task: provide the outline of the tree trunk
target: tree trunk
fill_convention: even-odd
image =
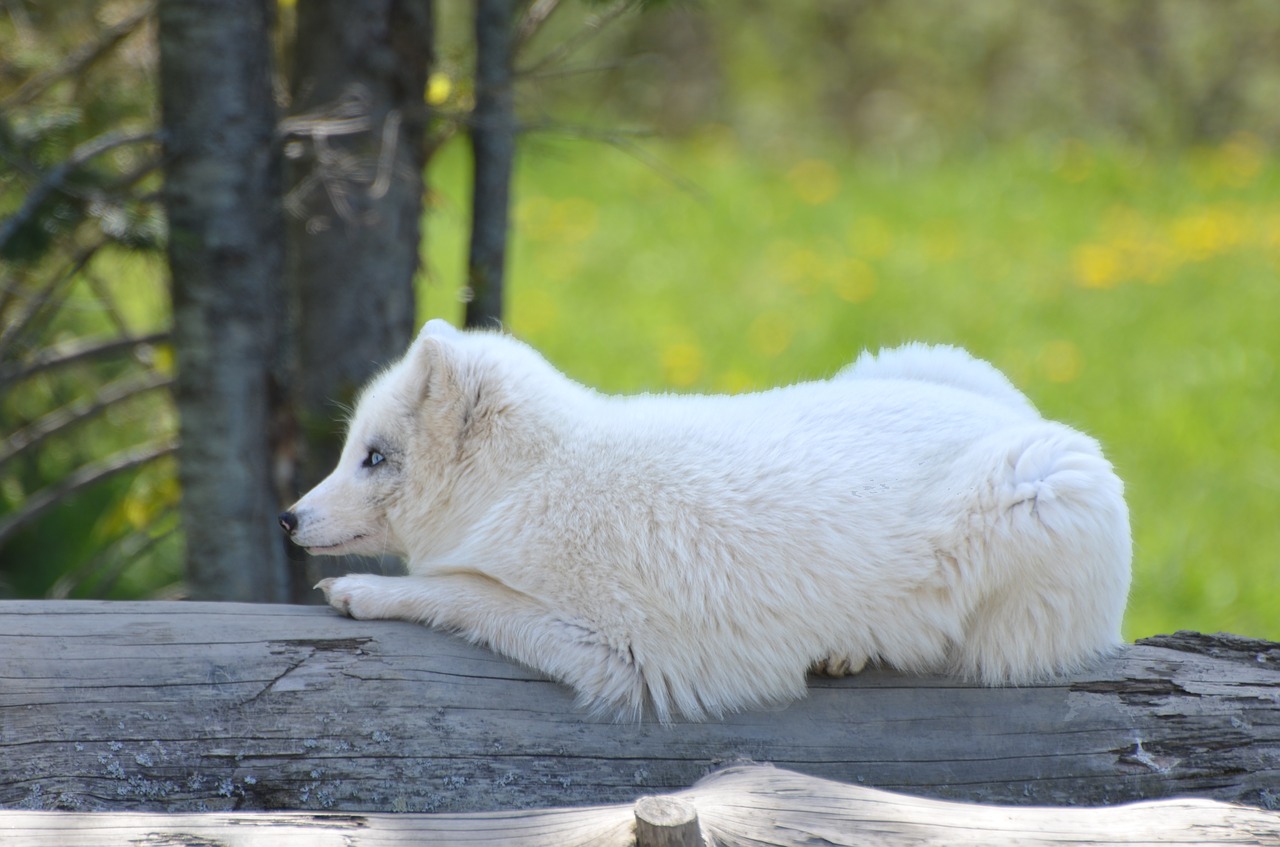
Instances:
[[[510,210],[510,186],[515,152],[516,120],[514,108],[513,69],[518,0],[477,0],[475,9],[476,81],[475,107],[472,113],[470,132],[473,160],[472,226],[469,253],[468,283],[470,295],[466,308],[465,326],[495,328],[502,321],[505,266]]]
[[[289,289],[296,306],[296,361],[293,384],[298,419],[299,461],[290,497],[310,488],[332,469],[342,444],[341,417],[359,389],[377,370],[404,352],[416,328],[414,278],[419,266],[427,120],[424,95],[433,46],[433,5],[431,0],[311,0],[298,4],[292,88],[294,116],[287,125],[294,136],[310,142],[292,143]],[[377,562],[301,557],[294,566],[304,571],[296,582],[294,600],[313,599],[311,587],[320,577],[360,570],[378,570]]]
[[[178,368],[174,391],[180,417],[182,506],[190,590],[195,598],[278,601],[288,597],[285,559],[273,515],[278,510],[268,439],[280,393],[272,375],[278,360],[282,307],[283,234],[269,35],[273,0],[162,0],[159,5],[160,86],[165,150],[165,180],[162,194],[169,221],[168,257],[172,275],[174,342]]]

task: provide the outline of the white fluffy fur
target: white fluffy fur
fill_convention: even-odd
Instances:
[[[918,345],[863,356],[835,378],[740,396],[604,396],[568,380],[525,344],[500,334],[460,332],[433,320],[402,359],[364,390],[336,471],[293,506],[294,540],[314,553],[395,553],[407,558],[408,577],[353,575],[321,583],[331,605],[357,618],[409,619],[453,630],[568,683],[593,707],[635,717],[648,705],[660,719],[699,718],[803,696],[807,669],[854,672],[869,662],[912,672],[946,671],[990,684],[1023,683],[1079,667],[1118,645],[1130,574],[1131,542],[1122,485],[1092,438],[1044,418],[996,369],[956,348]]]

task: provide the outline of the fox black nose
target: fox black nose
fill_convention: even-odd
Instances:
[[[291,535],[296,531],[298,523],[297,515],[289,511],[284,511],[278,517],[278,521],[283,530],[288,534]]]

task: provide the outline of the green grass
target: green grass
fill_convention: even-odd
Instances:
[[[961,159],[913,164],[834,153],[749,153],[724,132],[711,130],[691,142],[655,148],[659,171],[605,145],[530,139],[519,165],[506,323],[573,377],[604,390],[736,391],[831,374],[864,349],[915,339],[961,344],[1005,370],[1048,415],[1071,423],[1100,438],[1127,484],[1135,538],[1135,577],[1126,627],[1128,638],[1180,629],[1223,630],[1280,640],[1280,390],[1280,326],[1280,171],[1250,139],[1167,158],[1079,146],[993,149]],[[458,319],[465,233],[467,151],[455,144],[432,167],[437,190],[426,242],[432,271],[422,290],[422,316]]]

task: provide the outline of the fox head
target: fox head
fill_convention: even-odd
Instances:
[[[571,384],[525,344],[493,332],[460,332],[441,320],[428,321],[403,358],[371,381],[359,395],[340,457],[331,474],[278,518],[293,542],[318,555],[391,554],[417,559],[441,552],[459,540],[525,464],[542,452],[553,431],[544,412],[553,409],[556,384]]]

